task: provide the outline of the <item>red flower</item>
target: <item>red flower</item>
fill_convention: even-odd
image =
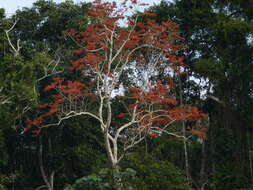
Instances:
[[[42,109],[48,107],[48,104],[42,104],[44,105],[39,105],[35,106],[35,108],[40,109]]]
[[[150,136],[155,137],[160,135],[156,133],[149,133]]]
[[[125,117],[125,113],[121,113],[115,116],[118,118],[124,118]]]
[[[25,128],[24,128],[23,132],[25,133],[29,131],[29,129],[31,128],[27,127]]]

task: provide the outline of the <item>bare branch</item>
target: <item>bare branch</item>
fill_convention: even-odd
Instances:
[[[58,126],[65,120],[70,119],[70,118],[79,116],[83,115],[87,115],[92,117],[100,122],[101,126],[102,128],[103,126],[103,129],[106,127],[101,119],[97,116],[96,115],[89,112],[80,112],[78,113],[74,111],[71,111],[63,117],[59,119],[60,120],[56,123],[48,124],[43,126],[42,128],[45,128],[53,126]]]
[[[212,95],[207,95],[207,98],[209,98],[215,101],[225,107],[226,107],[225,102],[222,101],[218,98]]]
[[[9,33],[13,30],[16,25],[18,21],[19,20],[15,20],[13,24],[10,28],[11,29],[5,30],[5,33],[7,37],[8,42],[11,47],[15,57],[19,55],[20,47],[21,49],[20,44],[20,39],[17,40],[17,42],[16,47],[15,47],[10,38]]]
[[[115,139],[119,139],[118,138],[120,134],[120,132],[129,127],[135,123],[138,123],[136,121],[133,121],[129,122],[119,128],[116,133],[115,138]]]
[[[0,96],[0,105],[9,104],[11,103],[10,98],[11,100],[12,96],[7,98],[8,97],[3,96]]]
[[[128,151],[127,150],[132,148],[141,142],[145,139],[145,136],[143,136],[138,140],[131,141],[133,142],[128,146],[124,148],[124,151]]]
[[[37,82],[39,82],[49,77],[63,72],[63,70],[57,71],[56,69],[59,64],[61,59],[59,55],[56,52],[57,60],[53,60],[48,63],[47,66],[43,67],[44,71],[44,76],[43,76],[38,79],[37,78]],[[53,67],[52,65],[53,63]]]

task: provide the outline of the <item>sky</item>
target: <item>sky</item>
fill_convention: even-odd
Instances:
[[[14,13],[17,9],[21,9],[23,7],[31,7],[34,2],[36,2],[36,0],[0,0],[0,8],[4,8],[6,11],[7,16]],[[145,3],[147,3],[151,5],[156,4],[160,4],[158,3],[162,0],[140,0],[140,2]],[[90,2],[93,0],[72,0],[76,3],[83,2]],[[66,0],[52,0],[57,3],[63,2]],[[121,2],[124,0],[114,0],[117,2]]]

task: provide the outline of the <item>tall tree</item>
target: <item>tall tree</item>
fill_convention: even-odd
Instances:
[[[211,167],[204,170],[211,171],[212,179],[209,183],[214,185],[213,189],[217,188],[228,189],[240,187],[246,187],[249,183],[252,170],[248,165],[252,165],[252,161],[249,152],[251,148],[250,140],[252,124],[252,93],[252,35],[253,31],[252,24],[252,14],[253,6],[251,1],[224,1],[208,0],[204,1],[192,0],[178,0],[173,3],[163,2],[152,10],[158,14],[157,22],[160,22],[168,17],[179,24],[184,38],[189,48],[185,51],[186,61],[187,65],[195,76],[195,81],[206,81],[206,83],[199,85],[199,90],[194,93],[199,94],[207,93],[205,107],[210,114],[210,127],[208,144],[206,152]],[[189,78],[188,82],[195,82]],[[189,91],[187,85],[185,92]],[[238,181],[233,184],[232,181]],[[229,178],[230,182],[226,182]]]
[[[103,136],[104,140],[104,144],[107,154],[108,160],[114,169],[118,170],[119,163],[128,152],[132,148],[143,141],[147,135],[152,136],[159,136],[164,133],[181,138],[186,138],[169,129],[173,122],[184,120],[198,120],[207,116],[201,112],[195,107],[177,105],[176,99],[170,95],[173,90],[173,80],[169,73],[171,69],[180,74],[180,68],[184,65],[181,58],[176,55],[184,46],[175,42],[182,40],[178,33],[176,24],[169,21],[156,24],[154,19],[148,18],[146,23],[138,22],[138,18],[132,18],[125,15],[126,11],[137,4],[136,1],[132,0],[132,5],[128,6],[125,1],[121,6],[124,10],[119,10],[115,3],[106,3],[99,1],[95,1],[89,14],[91,18],[91,25],[87,27],[84,32],[79,32],[71,31],[69,32],[81,46],[81,48],[73,52],[81,57],[78,60],[73,62],[70,70],[74,71],[80,81],[66,80],[58,77],[54,78],[52,83],[43,89],[47,92],[52,91],[52,98],[53,102],[37,106],[41,109],[45,109],[45,113],[32,120],[28,120],[28,126],[24,132],[32,130],[35,133],[39,134],[43,128],[61,124],[65,120],[79,116],[83,117],[88,116],[96,120]],[[137,80],[135,86],[124,86],[126,92],[120,100],[125,106],[122,113],[113,108],[115,91],[120,84],[120,78],[123,72],[129,67],[133,67],[135,65],[151,67],[155,72],[161,69],[167,70],[168,76],[168,81],[149,80],[152,76],[147,75],[147,81],[143,87],[139,86]],[[122,119],[123,122],[118,126],[112,122],[115,117]],[[204,137],[206,135],[200,130],[196,130],[192,129],[192,132]],[[157,16],[153,13],[145,10],[144,14],[150,17]],[[59,118],[56,123],[52,123],[49,117]],[[125,22],[127,27],[120,26],[119,21]],[[117,189],[121,189],[119,180],[116,184]]]

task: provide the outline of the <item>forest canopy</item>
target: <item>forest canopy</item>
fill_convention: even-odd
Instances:
[[[116,3],[97,0],[91,3],[67,1],[60,3],[43,0],[38,0],[29,8],[25,7],[18,10],[11,16],[7,17],[4,9],[0,9],[0,158],[0,189],[37,190],[41,189],[56,190],[167,190],[236,190],[253,188],[252,148],[253,124],[253,7],[251,0],[229,0],[225,1],[211,0],[176,0],[172,2],[164,0],[152,6],[140,3],[136,0],[121,1]],[[136,7],[144,7],[142,11],[137,11]]]

